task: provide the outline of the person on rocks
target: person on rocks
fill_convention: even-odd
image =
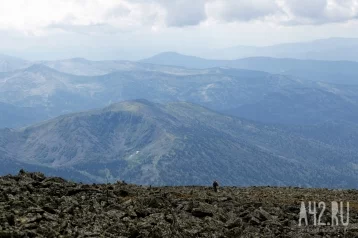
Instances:
[[[213,182],[213,188],[215,192],[218,192],[218,188],[219,184],[216,180]]]
[[[25,173],[24,169],[22,169],[19,171],[19,175],[24,175],[26,172]]]

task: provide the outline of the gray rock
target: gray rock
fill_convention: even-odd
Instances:
[[[59,178],[46,178],[38,174],[27,173],[23,171],[17,176],[5,176],[0,179],[0,214],[0,237],[142,237],[295,237],[357,237],[358,231],[356,224],[350,224],[346,231],[343,227],[333,230],[328,227],[318,227],[318,229],[304,229],[307,227],[298,227],[298,213],[303,195],[323,201],[336,200],[338,192],[324,189],[311,189],[263,187],[231,188],[220,187],[220,197],[208,187],[176,187],[148,188],[129,184],[95,185],[75,184]],[[358,191],[352,190],[340,190],[339,194],[341,201],[354,201],[358,195]],[[356,209],[350,209],[350,216],[352,221],[358,217]],[[27,190],[30,184],[32,191]],[[265,200],[260,199],[264,194]]]

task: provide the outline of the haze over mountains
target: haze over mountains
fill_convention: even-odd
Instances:
[[[0,173],[13,172],[22,167],[39,170],[86,182],[122,179],[140,184],[204,184],[215,178],[229,185],[288,185],[346,187],[356,187],[358,132],[358,63],[353,61],[330,61],[261,57],[255,57],[230,60],[212,60],[170,52],[160,54],[138,62],[124,61],[92,61],[80,58],[52,61],[31,62],[1,55],[0,91],[0,160],[4,166]],[[318,50],[329,50],[335,39],[325,41]],[[317,43],[305,45],[307,51]],[[347,46],[355,48],[354,39]],[[345,45],[337,43],[337,49]],[[291,46],[279,47],[289,50]]]
[[[222,67],[243,69],[264,71],[269,73],[289,75],[304,80],[318,81],[342,84],[358,84],[358,62],[352,61],[331,61],[309,60],[304,60],[285,58],[255,57],[231,60],[213,60],[201,58],[193,56],[182,55],[174,52],[165,52],[141,61],[145,63],[193,68],[201,69],[217,67]]]
[[[319,40],[304,42],[287,43],[261,47],[247,46],[238,46],[227,48],[208,51],[201,54],[202,57],[213,59],[234,59],[259,56],[281,58],[293,58],[307,60],[320,60],[343,61],[358,61],[358,38],[341,38],[337,37],[335,38],[321,39]]]
[[[0,54],[0,73],[3,72],[7,72],[25,68],[30,66],[32,63],[28,61],[18,58],[2,54]]]
[[[40,110],[37,110],[37,108],[31,107],[22,107],[0,102],[0,123],[1,127],[9,127],[13,128],[22,126],[24,125],[33,123],[42,119],[46,119],[47,117],[44,111]]]

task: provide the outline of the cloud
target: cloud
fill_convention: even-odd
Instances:
[[[308,0],[281,0],[277,2],[279,2],[282,8],[286,15],[286,20],[281,22],[283,24],[306,25],[326,24],[340,22],[345,22],[357,19],[358,15],[358,0],[314,0],[316,1]]]
[[[135,30],[144,27],[151,27],[157,24],[164,24],[165,9],[159,4],[154,1],[140,2],[125,0],[108,0],[104,1],[98,0],[38,0],[34,1],[26,0],[12,0],[1,3],[0,12],[0,29],[4,30],[11,29],[38,35],[46,34],[49,30],[57,30],[73,32],[77,31],[82,34],[86,30],[90,31],[103,29],[103,34],[112,34],[115,30],[124,31]]]
[[[110,9],[106,12],[105,17],[107,17],[107,19],[125,16],[128,16],[131,12],[132,11],[130,7],[126,6],[127,5],[120,4]]]
[[[228,0],[224,1],[217,0],[208,2],[207,3],[206,7],[208,15],[215,19],[225,22],[244,21],[248,21],[262,19],[269,16],[281,13],[280,9],[276,2],[271,0],[255,0],[257,1],[249,0]]]
[[[289,0],[287,1],[283,1],[284,6],[286,6],[286,11],[287,11],[291,14],[297,17],[313,18],[322,17],[327,6],[327,0],[313,0],[315,1],[309,0]]]
[[[159,0],[158,3],[166,10],[165,21],[166,25],[170,27],[182,27],[196,25],[203,21],[207,18],[206,14],[205,9],[206,0],[179,0],[175,1]]]
[[[222,22],[239,22],[260,21],[271,22],[280,25],[309,25],[326,24],[338,22],[346,22],[352,20],[356,20],[358,16],[358,0],[223,0],[212,0],[206,2],[206,8],[207,14],[211,19],[218,20]]]
[[[93,24],[82,25],[70,24],[54,23],[47,26],[48,29],[59,29],[65,31],[78,33],[90,35],[107,34],[115,34],[124,30],[114,27],[108,24],[101,23]]]
[[[124,31],[135,31],[141,29],[180,28],[191,26],[197,26],[204,22],[210,25],[219,22],[223,24],[233,22],[249,22],[253,21],[271,23],[279,25],[308,25],[327,24],[337,22],[346,22],[358,19],[358,0],[194,0],[108,0],[104,1],[98,0],[38,0],[34,1],[26,0],[12,0],[3,2],[0,9],[0,30],[18,30],[30,35],[40,35],[56,30],[93,34],[111,34]]]

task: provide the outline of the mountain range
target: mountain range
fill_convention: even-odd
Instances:
[[[2,54],[0,54],[0,73],[3,72],[7,72],[25,68],[30,66],[32,63],[28,61],[15,57],[10,56]]]
[[[358,84],[358,62],[350,61],[330,61],[310,60],[306,60],[283,58],[257,57],[246,58],[231,60],[217,60],[207,59],[179,54],[174,52],[165,52],[140,61],[145,63],[163,65],[202,69],[218,67],[244,69],[262,71],[277,74],[289,75],[302,80],[317,81],[339,84]]]
[[[335,187],[355,188],[358,164],[356,164],[358,140],[358,63],[351,61],[329,61],[260,57],[245,58],[234,60],[214,60],[182,55],[173,52],[158,55],[138,62],[124,61],[92,61],[80,58],[52,61],[32,62],[8,56],[0,56],[0,161],[2,165],[0,174],[14,173],[21,168],[40,171],[82,182],[102,182],[124,180],[134,183],[150,185],[179,185],[206,184],[215,178],[226,185],[261,185]]]
[[[183,102],[160,104],[153,103],[146,100],[134,100],[111,105],[106,108],[62,116],[36,125],[16,130],[4,129],[0,131],[0,141],[1,159],[25,165],[46,167],[48,171],[55,170],[60,171],[67,170],[71,172],[73,178],[81,178],[88,182],[98,182],[122,180],[137,184],[170,185],[208,184],[212,179],[217,179],[226,185],[285,185],[345,187],[356,187],[356,179],[357,173],[354,153],[356,148],[342,148],[308,136],[298,127],[296,131],[284,127],[270,126],[220,114],[197,105]]]
[[[241,58],[262,56],[266,57],[285,58],[291,58],[307,60],[325,60],[340,61],[345,60],[354,61],[358,61],[358,38],[337,38],[330,38],[304,42],[287,43],[265,46],[236,46],[227,48],[210,50],[204,52],[199,55],[205,58],[216,59],[225,59],[229,60]]]
[[[202,69],[198,70],[164,66],[163,71],[159,71],[160,65],[155,66],[159,70],[131,70],[120,71],[98,76],[81,76],[60,72],[44,65],[38,64],[25,69],[0,74],[0,101],[6,104],[13,105],[15,111],[8,116],[4,115],[3,123],[0,127],[10,127],[14,125],[28,125],[34,122],[73,112],[87,110],[107,106],[111,103],[141,98],[161,103],[176,101],[186,101],[198,104],[223,113],[268,123],[301,124],[314,124],[329,120],[337,120],[356,121],[358,117],[358,85],[346,85],[315,82],[297,79],[293,77],[257,71],[237,69],[220,68]],[[33,108],[36,112],[36,118],[31,117],[26,120],[26,115],[14,118],[10,116],[18,113],[16,108]]]

